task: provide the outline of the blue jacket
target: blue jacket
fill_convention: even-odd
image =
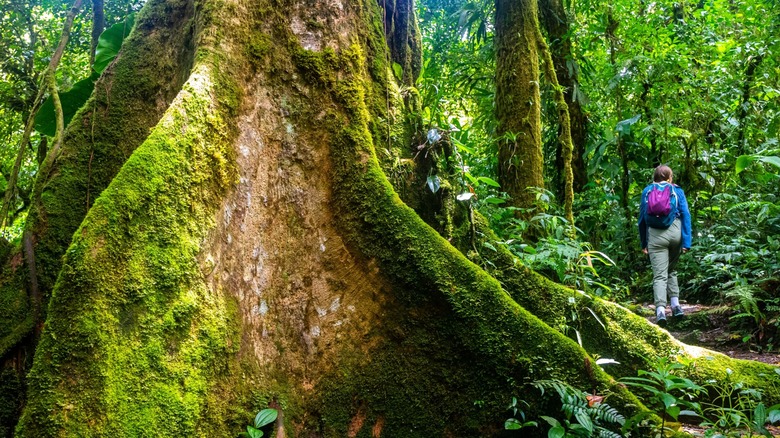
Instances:
[[[672,185],[678,199],[678,209],[677,216],[681,219],[682,227],[682,248],[686,249],[690,249],[692,241],[691,222],[691,218],[686,198],[683,189],[677,185]],[[647,207],[646,202],[648,192],[652,187],[652,183],[643,190],[641,197],[638,225],[641,245],[642,249],[647,248],[647,232],[648,226],[645,219],[645,215]]]

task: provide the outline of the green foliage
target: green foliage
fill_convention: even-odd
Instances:
[[[265,436],[261,428],[276,421],[279,412],[275,409],[267,408],[258,412],[254,419],[253,425],[247,425],[246,430],[248,431],[240,433],[243,436],[247,436],[250,438],[259,438]]]
[[[538,424],[534,421],[527,421],[526,419],[525,412],[518,406],[521,404],[528,407],[528,403],[522,400],[519,400],[514,396],[511,403],[507,408],[512,411],[512,417],[506,420],[504,426],[505,430],[519,430],[528,427],[536,427]],[[520,417],[519,420],[515,417]]]
[[[720,381],[713,380],[708,382],[709,391],[715,394],[712,401],[702,404],[702,415],[705,419],[700,425],[707,428],[705,436],[715,438],[738,436],[743,436],[746,431],[750,437],[756,434],[768,437],[773,435],[766,429],[765,425],[780,421],[780,405],[775,405],[767,408],[761,400],[762,396],[761,392],[746,387],[743,383],[733,381],[731,369],[726,369],[726,378]]]
[[[548,437],[562,438],[567,437],[591,437],[618,438],[622,436],[612,429],[625,425],[626,419],[615,409],[603,402],[603,397],[591,396],[570,386],[563,382],[555,380],[536,380],[532,385],[541,391],[543,397],[546,389],[553,389],[558,395],[561,406],[561,411],[564,415],[563,421],[549,416],[541,416],[551,427],[548,432]]]
[[[655,369],[651,371],[639,370],[637,377],[624,377],[619,380],[628,385],[642,390],[647,396],[645,400],[652,407],[658,410],[662,417],[662,423],[659,427],[662,432],[665,428],[666,417],[676,420],[680,414],[690,415],[700,411],[700,405],[694,401],[697,396],[707,391],[689,379],[674,374],[685,368],[683,364],[676,362],[672,362],[668,357],[659,357],[655,363]],[[646,417],[646,413],[640,413],[639,415],[631,418],[630,423],[636,424]]]
[[[132,28],[135,16],[131,14],[124,20],[106,29],[99,38],[96,50],[95,61],[91,69],[91,74],[86,78],[76,82],[70,90],[60,93],[59,95],[63,111],[64,122],[66,126],[77,112],[86,102],[92,93],[95,82],[108,65],[115,59],[124,40]],[[53,99],[50,95],[41,106],[35,118],[35,129],[42,134],[53,137],[56,130],[56,118]]]

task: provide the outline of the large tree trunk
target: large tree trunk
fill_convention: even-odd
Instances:
[[[291,1],[284,4],[234,1],[195,3],[160,0],[147,4],[134,37],[147,42],[189,21],[195,57],[167,58],[190,76],[149,133],[100,194],[76,231],[59,236],[57,243],[73,236],[51,294],[46,323],[27,382],[28,400],[16,434],[21,437],[80,436],[234,436],[251,420],[253,411],[273,404],[284,412],[276,436],[490,436],[501,430],[507,401],[516,394],[538,406],[540,395],[523,390],[527,381],[556,378],[588,391],[611,392],[610,404],[628,412],[642,408],[636,398],[595,365],[586,351],[551,327],[568,308],[571,292],[514,266],[507,254],[499,253],[490,274],[472,263],[400,201],[378,164],[374,149],[377,110],[397,101],[376,85],[392,78],[385,51],[380,9],[376,3]],[[590,329],[587,348],[623,359],[626,370],[645,366],[648,354],[688,348],[618,306],[596,300],[589,304],[608,325],[609,332]],[[720,357],[697,368],[704,378],[718,377],[726,366],[747,379],[771,368]],[[79,193],[86,185],[64,185],[73,172],[49,172],[39,194],[42,203]],[[100,125],[98,132],[121,126],[134,132],[144,130],[148,119],[129,116]],[[74,136],[66,145],[85,155],[93,143]],[[30,231],[68,232],[37,221]],[[75,161],[71,171],[88,169],[92,160]],[[766,384],[766,400],[778,400],[776,388]],[[170,19],[170,10],[194,12],[190,23],[188,12]],[[79,121],[68,129],[79,133]],[[46,191],[61,184],[58,194]]]

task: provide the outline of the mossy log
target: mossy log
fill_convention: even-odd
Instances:
[[[27,382],[28,400],[15,434],[21,437],[80,436],[235,436],[261,407],[275,406],[283,413],[275,436],[391,437],[490,436],[501,433],[507,402],[515,395],[541,407],[540,395],[525,389],[535,379],[559,379],[583,390],[609,394],[609,403],[627,414],[644,409],[634,395],[594,364],[591,354],[552,327],[571,292],[506,263],[490,273],[471,262],[400,200],[381,168],[375,153],[377,108],[387,107],[386,92],[374,84],[392,79],[392,71],[381,48],[384,43],[379,5],[372,2],[243,2],[229,0],[198,3],[193,16],[194,61],[189,76],[163,115],[100,195],[73,235],[51,295],[46,323]],[[614,328],[607,337],[594,330],[586,348],[611,352],[638,343],[624,363],[644,365],[643,354],[655,348],[678,345],[666,333],[606,302],[589,303]],[[164,14],[150,3],[144,11],[164,29]],[[549,307],[534,305],[534,295],[549,302]]]

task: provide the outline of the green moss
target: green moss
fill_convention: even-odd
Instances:
[[[322,106],[340,108],[344,112],[332,112],[325,118],[330,130],[336,213],[347,243],[369,260],[376,261],[393,286],[390,294],[397,303],[389,304],[387,315],[369,338],[389,339],[368,353],[341,351],[335,369],[323,379],[316,391],[321,404],[317,410],[323,418],[326,436],[344,436],[355,416],[366,415],[366,423],[385,421],[387,436],[432,436],[450,432],[457,437],[494,429],[502,413],[500,407],[528,381],[537,378],[558,378],[584,388],[612,392],[616,405],[641,406],[637,400],[603,373],[578,346],[522,309],[502,290],[498,282],[461,255],[399,200],[377,164],[370,127],[371,114],[366,103],[372,101],[370,73],[363,70],[366,56],[362,45],[357,43],[337,55],[300,51],[294,62],[323,91],[318,101],[334,100],[334,104]],[[492,409],[480,414],[473,414],[475,400],[486,400]],[[365,425],[361,436],[367,436],[370,427]],[[338,67],[338,81],[333,72]],[[479,368],[471,365],[479,360]]]
[[[250,37],[250,42],[247,50],[250,55],[260,60],[264,60],[270,52],[273,47],[271,38],[267,35],[260,33],[253,33]]]
[[[236,90],[225,83],[211,84],[212,73],[208,66],[201,65],[164,118],[137,150],[92,207],[69,248],[52,299],[51,310],[36,362],[29,378],[30,400],[19,428],[18,436],[105,435],[140,436],[152,430],[161,437],[193,433],[214,375],[234,348],[228,341],[233,325],[227,319],[236,313],[204,285],[195,256],[224,191],[236,181],[232,148],[233,132],[224,118],[235,110],[213,104],[215,89]]]
[[[62,264],[61,259],[71,240],[73,234],[100,193],[112,180],[131,153],[148,135],[149,129],[158,122],[166,103],[171,101],[186,78],[192,61],[192,51],[187,49],[191,35],[189,17],[193,11],[187,2],[151,1],[137,19],[137,26],[122,48],[123,53],[96,85],[95,93],[75,117],[65,133],[63,149],[55,161],[48,160],[43,164],[34,188],[34,201],[28,219],[27,231],[34,234],[36,243],[35,250],[39,284],[44,303],[44,310]],[[157,14],[176,18],[169,29],[154,29]]]
[[[736,379],[746,382],[746,386],[764,391],[766,400],[772,403],[780,402],[780,378],[773,367],[759,362],[736,360],[708,350],[693,348],[694,354],[686,351],[686,346],[678,342],[666,332],[622,306],[595,297],[591,298],[554,283],[523,267],[517,265],[510,254],[500,247],[497,252],[490,251],[475,257],[477,263],[485,257],[484,267],[502,281],[504,287],[514,300],[550,326],[557,327],[571,323],[567,318],[572,309],[571,299],[575,300],[574,307],[580,310],[580,331],[585,349],[592,354],[619,361],[621,365],[610,365],[609,372],[615,376],[635,376],[638,369],[652,369],[652,361],[659,356],[678,357],[685,361],[695,360],[696,365],[693,377],[701,384],[713,379],[720,380],[728,369],[734,370]],[[496,240],[481,216],[475,215],[481,239]],[[456,241],[462,248],[471,248],[463,236],[466,231],[461,231]],[[586,307],[598,315],[599,321],[592,316]],[[482,247],[480,240],[475,246]]]
[[[11,437],[15,425],[22,407],[23,399],[24,401],[22,380],[16,370],[9,369],[0,369],[0,436],[7,437]]]

